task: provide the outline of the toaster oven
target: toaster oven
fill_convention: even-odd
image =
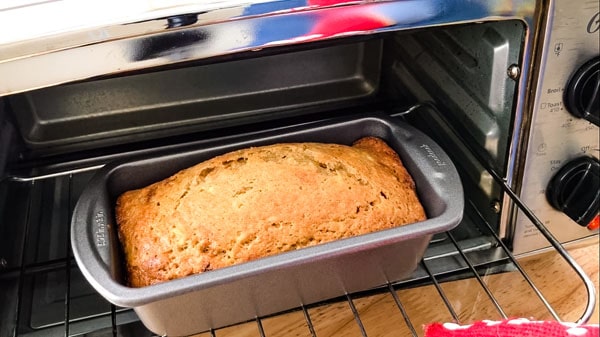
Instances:
[[[86,281],[73,257],[70,230],[72,213],[83,190],[97,171],[109,163],[175,152],[226,137],[252,137],[334,120],[379,114],[408,124],[427,135],[443,148],[458,171],[465,193],[463,219],[454,230],[434,235],[421,262],[409,278],[316,303],[299,303],[298,307],[252,319],[258,336],[270,336],[262,322],[282,314],[299,314],[306,335],[317,336],[312,323],[327,316],[327,309],[316,317],[312,309],[338,303],[349,304],[360,335],[370,337],[361,320],[355,299],[389,293],[408,335],[421,335],[396,292],[408,288],[439,295],[454,321],[466,321],[444,296],[443,283],[473,278],[502,317],[508,316],[481,276],[496,273],[522,273],[533,297],[544,308],[542,317],[561,318],[515,258],[555,248],[580,276],[587,289],[587,302],[579,321],[588,321],[596,299],[591,282],[561,245],[598,239],[600,174],[598,130],[600,89],[599,4],[592,0],[505,1],[427,0],[389,1],[306,0],[134,2],[116,5],[111,2],[31,1],[0,5],[0,258],[0,335],[5,336],[140,336],[163,332],[149,331],[133,309],[112,305]],[[227,335],[219,324],[192,333]]]

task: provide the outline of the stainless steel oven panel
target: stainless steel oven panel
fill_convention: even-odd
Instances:
[[[565,105],[564,96],[567,85],[573,73],[588,60],[600,55],[600,4],[594,0],[573,2],[565,0],[555,0],[549,10],[541,62],[538,77],[538,86],[533,107],[532,122],[520,196],[561,243],[596,235],[598,231],[592,231],[578,225],[563,213],[551,207],[546,198],[546,192],[548,184],[553,175],[570,160],[582,156],[593,156],[598,158],[600,146],[597,126],[586,120],[574,117]],[[538,230],[520,213],[516,223],[513,242],[515,254],[529,252],[549,245]]]
[[[84,9],[70,2],[52,1],[10,8],[0,8],[0,75],[4,80],[0,83],[0,96],[93,77],[120,73],[251,50],[323,40],[351,35],[363,35],[386,31],[437,26],[450,24],[518,18],[531,23],[536,5],[534,0],[511,1],[425,0],[368,2],[343,0],[214,1],[178,2],[166,4],[160,1],[133,5],[118,4],[118,10],[103,1],[87,2]],[[21,18],[28,18],[33,24],[23,26]]]

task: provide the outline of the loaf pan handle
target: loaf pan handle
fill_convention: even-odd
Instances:
[[[114,218],[112,211],[112,206],[106,186],[100,183],[99,177],[94,176],[87,187],[88,192],[84,191],[73,214],[71,230],[71,242],[74,255],[84,275],[89,276],[87,280],[96,280],[96,286],[113,283],[108,281],[121,280],[120,263],[120,254]]]

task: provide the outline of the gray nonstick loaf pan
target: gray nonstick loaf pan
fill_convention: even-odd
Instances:
[[[74,256],[83,274],[96,290],[109,301],[119,306],[132,307],[146,326],[156,334],[174,336],[187,335],[225,326],[353,292],[369,289],[406,278],[414,271],[433,234],[453,229],[463,217],[463,192],[459,177],[449,157],[428,137],[406,123],[383,114],[374,113],[343,117],[212,140],[149,157],[108,164],[96,173],[82,194],[75,208],[72,220],[71,237]],[[349,144],[363,136],[376,136],[385,140],[399,155],[415,181],[419,197],[428,215],[425,221],[314,246],[141,288],[127,287],[113,211],[116,198],[124,191],[142,187],[165,178],[184,168],[223,153],[242,148],[284,142],[323,142]]]

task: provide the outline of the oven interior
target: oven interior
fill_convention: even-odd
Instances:
[[[248,134],[344,115],[380,111],[409,122],[435,139],[452,158],[461,175],[467,205],[462,223],[450,233],[435,236],[420,267],[409,280],[390,285],[390,289],[420,286],[488,273],[515,270],[505,246],[511,243],[500,223],[503,191],[465,144],[469,144],[503,176],[509,164],[509,147],[513,131],[517,83],[505,71],[511,64],[522,64],[525,25],[518,19],[386,33],[256,50],[117,76],[109,76],[12,95],[0,100],[0,309],[0,336],[108,335],[133,336],[152,335],[141,325],[132,309],[114,307],[94,291],[78,270],[70,251],[69,227],[72,211],[83,188],[96,169],[108,161],[193,145],[204,140],[235,134]],[[168,41],[156,39],[148,51],[159,53],[168,49]]]

